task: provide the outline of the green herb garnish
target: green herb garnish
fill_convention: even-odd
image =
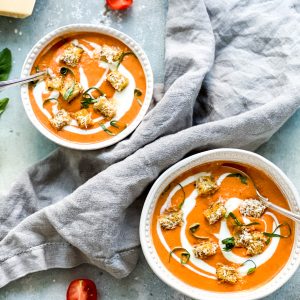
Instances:
[[[291,233],[291,229],[290,225],[286,222],[283,223],[278,225],[272,233],[263,232],[263,234],[267,237],[269,238],[267,240],[266,243],[268,245],[273,237],[286,238],[290,237]],[[280,228],[281,227],[286,227],[288,229],[288,233],[287,235],[283,235],[277,234],[275,233],[278,228]]]
[[[56,100],[57,102],[58,98],[51,97],[53,98],[48,98],[44,100],[43,105],[44,107],[45,103],[46,103],[52,100]]]
[[[137,97],[137,101],[140,106],[144,105],[143,104],[143,102],[139,99]]]
[[[181,209],[185,201],[186,197],[186,195],[183,187],[179,182],[178,185],[179,185],[181,190],[183,194],[183,199],[181,203],[179,205],[179,209]]]
[[[107,128],[106,127],[104,124],[100,124],[100,125],[103,130],[103,131],[112,136],[113,136],[117,135],[111,131]]]
[[[180,255],[181,257],[180,261],[182,265],[183,264],[189,263],[188,262],[190,258],[190,254],[185,248],[181,247],[175,247],[171,250],[173,251],[170,251],[169,256],[169,263],[172,255],[172,254],[178,251],[182,251]]]
[[[95,87],[91,87],[89,88],[85,91],[84,92],[82,96],[84,98],[90,98],[94,99],[89,93],[90,91],[94,91],[94,90],[100,93],[101,96],[105,95],[104,94],[99,88]]]
[[[233,249],[235,245],[235,241],[234,237],[230,237],[222,240],[222,244],[223,244],[226,246],[222,249],[227,252],[232,250]]]
[[[248,178],[245,176],[239,173],[232,173],[227,176],[228,177],[236,177],[240,179],[241,183],[246,184],[247,184],[247,182]]]
[[[196,223],[192,224],[189,228],[189,230],[192,236],[198,239],[206,240],[210,239],[207,237],[199,236],[194,233],[200,228],[200,223]]]
[[[130,55],[134,55],[134,56],[136,55],[132,52],[123,52],[120,57],[117,64],[116,68],[118,69],[120,65],[125,57],[126,56]]]
[[[227,215],[229,216],[233,219],[236,226],[247,226],[258,225],[261,223],[257,222],[252,222],[247,224],[241,223],[235,215],[231,212]]]
[[[141,96],[142,95],[142,91],[136,88],[134,91],[134,95],[137,97]]]
[[[0,81],[4,81],[8,79],[12,66],[12,56],[11,52],[7,47],[0,52]]]
[[[4,112],[9,101],[9,98],[2,98],[4,99],[0,99],[0,115]]]
[[[246,260],[241,266],[245,265],[245,263],[250,262],[252,262],[254,265],[254,267],[248,269],[247,274],[248,275],[252,274],[254,271],[255,273],[255,271],[257,267],[254,261],[250,259]]]
[[[60,74],[64,76],[67,76],[68,73],[71,74],[73,81],[72,85],[67,90],[64,94],[63,96],[64,100],[65,100],[69,101],[68,100],[73,93],[75,88],[75,76],[72,70],[66,67],[62,67],[60,70]]]
[[[88,108],[90,103],[91,104],[98,102],[97,101],[97,99],[90,98],[86,98],[83,100],[81,100],[81,107],[84,108]]]

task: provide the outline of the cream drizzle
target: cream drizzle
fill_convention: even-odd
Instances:
[[[189,214],[194,208],[195,206],[198,193],[196,189],[194,189],[190,196],[186,198],[184,203],[182,206],[184,224],[181,226],[180,233],[180,238],[182,247],[189,251],[191,255],[190,259],[191,265],[185,264],[183,266],[200,275],[212,279],[216,279],[215,272],[216,274],[216,269],[201,259],[193,257],[192,246],[186,237],[186,221]],[[233,251],[227,252],[222,250],[224,246],[222,240],[231,236],[226,220],[222,220],[219,233],[215,233],[215,237],[219,240],[219,246],[222,251],[223,256],[229,261],[238,264],[242,264],[248,259],[237,255],[232,252]],[[254,264],[258,267],[266,262],[274,255],[279,243],[279,238],[275,239],[271,239],[271,242],[263,253],[250,258],[256,263]],[[231,198],[226,201],[225,206],[228,213],[237,209],[243,200],[236,198]],[[208,176],[212,173],[200,172],[187,178],[180,182],[181,186],[183,187],[196,181],[201,176]],[[160,213],[162,213],[170,206],[172,198],[181,187],[177,184],[171,191],[161,208]],[[168,252],[171,251],[163,235],[159,222],[157,222],[157,231],[160,241]],[[238,270],[241,276],[246,276],[249,268],[254,266],[250,262],[238,268]],[[274,214],[270,212],[266,212],[265,214],[269,215],[274,219],[272,227],[274,231],[279,222]],[[222,182],[230,173],[223,173],[217,180],[217,184],[220,186]],[[193,265],[206,272],[215,275],[213,276],[200,272],[192,266]],[[243,219],[246,224],[251,221],[247,218],[243,217]],[[180,263],[180,259],[175,255],[172,256]],[[280,234],[280,228],[278,228],[276,233]]]

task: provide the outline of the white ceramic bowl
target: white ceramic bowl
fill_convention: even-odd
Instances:
[[[56,143],[62,146],[74,149],[83,150],[92,150],[107,147],[116,143],[123,139],[131,133],[132,133],[142,120],[146,113],[151,102],[153,91],[153,75],[150,63],[146,55],[138,43],[125,34],[115,29],[99,25],[83,24],[73,24],[71,25],[63,26],[49,33],[36,43],[27,56],[22,69],[21,77],[25,77],[29,75],[33,65],[40,52],[52,41],[58,37],[73,33],[88,32],[94,32],[106,35],[111,36],[121,41],[133,51],[141,63],[146,79],[146,93],[142,108],[137,116],[129,126],[119,134],[108,140],[97,143],[87,144],[72,142],[60,138],[43,126],[34,113],[30,102],[27,83],[21,87],[21,97],[27,115],[35,127],[46,137]]]
[[[172,166],[159,177],[151,188],[144,205],[140,222],[140,238],[143,252],[149,265],[159,278],[167,284],[182,293],[194,299],[209,300],[250,300],[262,298],[272,293],[283,285],[294,273],[297,269],[300,263],[300,238],[299,233],[300,225],[297,224],[295,230],[295,240],[289,260],[281,271],[271,280],[259,288],[238,292],[219,293],[207,291],[190,286],[180,280],[164,267],[156,251],[152,241],[151,230],[151,222],[155,206],[160,195],[167,186],[177,177],[184,172],[196,166],[210,162],[221,161],[228,161],[250,165],[266,173],[277,185],[288,201],[293,212],[299,212],[299,196],[296,189],[288,178],[279,168],[269,161],[261,156],[252,152],[235,149],[218,149],[200,153],[187,158]]]

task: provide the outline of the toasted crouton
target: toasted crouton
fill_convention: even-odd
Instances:
[[[100,96],[97,100],[97,101],[98,102],[94,103],[94,109],[98,111],[106,118],[111,119],[115,116],[116,112],[116,106],[113,99],[108,99],[104,96]]]
[[[246,253],[247,255],[254,256],[260,254],[264,251],[266,245],[266,241],[267,239],[263,234],[262,232],[256,231],[251,231],[247,228],[243,228],[237,232],[234,237],[235,239],[235,246],[238,247],[242,247],[246,248],[247,252]]]
[[[240,277],[240,275],[235,267],[221,264],[222,263],[218,263],[217,265],[216,272],[217,279],[225,283],[235,284],[239,281]]]
[[[219,200],[209,205],[208,209],[204,210],[203,213],[205,217],[208,221],[210,225],[214,224],[215,223],[226,215],[226,210],[222,199],[219,199]]]
[[[119,92],[120,92],[126,88],[129,82],[128,78],[127,78],[118,71],[116,70],[112,71],[107,75],[107,81],[111,84],[113,88]]]
[[[206,258],[210,256],[215,255],[218,248],[218,244],[214,242],[210,241],[204,241],[200,243],[193,246],[193,250],[194,256],[201,259]]]
[[[46,81],[46,85],[49,90],[60,90],[63,84],[63,80],[62,76],[56,76],[58,77],[48,78]]]
[[[266,207],[261,201],[254,199],[247,199],[242,202],[239,208],[240,212],[243,216],[258,218],[263,214],[266,208]]]
[[[196,187],[200,196],[208,196],[213,194],[217,191],[219,187],[216,182],[212,176],[201,176],[197,179],[196,183]]]
[[[69,66],[73,67],[77,66],[80,60],[81,56],[83,52],[83,49],[79,47],[72,44],[69,45],[64,51],[62,55],[61,55],[59,59]]]
[[[183,214],[182,210],[176,207],[169,207],[171,208],[167,209],[164,213],[159,216],[158,221],[160,225],[163,229],[170,230],[174,229],[178,226],[181,226],[183,219]]]
[[[94,53],[94,58],[97,59],[110,63],[111,63],[115,62],[119,60],[123,52],[120,48],[112,46],[105,45],[104,44],[99,52],[99,50],[95,50]]]
[[[56,113],[52,119],[50,119],[50,123],[55,129],[60,130],[65,126],[70,124],[71,120],[70,114],[66,111],[63,108]]]
[[[69,102],[79,95],[81,93],[82,89],[81,84],[76,81],[72,78],[71,77],[67,77],[63,80],[63,84],[60,90],[59,91],[64,99],[65,100]]]
[[[74,116],[77,122],[79,127],[85,129],[92,125],[93,123],[91,116],[91,115],[87,109],[82,109],[78,111],[74,114]]]

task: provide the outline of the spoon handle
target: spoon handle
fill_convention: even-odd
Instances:
[[[38,78],[45,75],[46,73],[46,71],[42,72],[40,72],[29,76],[25,78],[15,79],[11,80],[3,81],[0,82],[0,91],[6,88],[21,84],[26,83],[33,81]]]
[[[289,218],[295,221],[300,223],[300,215],[294,213],[281,207],[274,204],[270,202],[266,202],[268,203],[265,203],[268,207],[272,209]]]

